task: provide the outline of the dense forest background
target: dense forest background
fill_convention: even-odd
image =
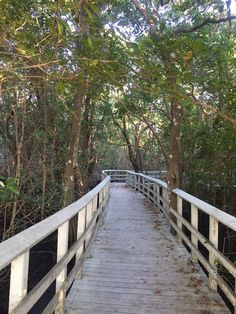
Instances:
[[[236,211],[235,202],[236,164],[236,26],[231,1],[212,0],[206,1],[107,0],[103,1],[79,0],[1,0],[0,5],[0,203],[0,236],[3,240],[39,221],[82,196],[99,181],[101,169],[168,170],[167,180],[169,188],[181,187],[234,215]]]

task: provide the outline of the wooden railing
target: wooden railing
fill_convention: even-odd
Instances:
[[[157,179],[164,179],[166,177],[167,173],[167,171],[165,170],[156,171],[152,171],[148,170],[149,171],[143,171],[142,174],[149,175],[147,176],[153,177]]]
[[[104,178],[106,175],[110,176],[111,180],[111,182],[126,182],[127,170],[112,170],[108,169],[110,170],[103,170],[102,173]]]
[[[80,199],[55,214],[0,244],[0,270],[2,270],[7,266],[11,266],[10,279],[9,306],[9,313],[14,314],[26,314],[36,303],[50,286],[56,281],[56,290],[54,296],[43,311],[44,314],[49,313],[64,313],[64,305],[66,293],[74,279],[80,267],[87,247],[97,226],[100,221],[108,199],[110,182],[110,178],[108,175],[100,184]],[[30,250],[37,244],[55,231],[57,232],[57,262],[28,294],[28,285],[29,268]],[[76,240],[70,248],[68,248],[70,226],[70,222],[74,217],[77,221]],[[67,276],[67,266],[73,257],[75,260],[75,265]]]
[[[222,292],[230,302],[235,314],[236,314],[236,296],[235,292],[236,286],[236,264],[229,260],[219,249],[219,241],[223,240],[219,231],[220,224],[236,233],[236,218],[183,191],[175,188],[172,192],[174,197],[176,197],[176,208],[170,208],[169,203],[169,196],[166,183],[160,180],[141,174],[127,171],[127,184],[137,191],[142,193],[157,206],[161,210],[172,227],[175,231],[179,240],[185,244],[191,252],[193,262],[200,262],[204,267],[207,273],[209,280],[209,286],[212,290]],[[204,236],[200,229],[199,218],[201,213],[206,214],[209,220],[208,227],[208,236]],[[222,275],[221,269],[225,270],[231,277],[232,286],[228,284]],[[183,206],[183,202],[187,207],[187,215],[182,214],[186,211],[186,206]],[[205,247],[205,255],[203,251],[200,247]],[[188,215],[189,219],[185,219]]]
[[[127,172],[127,170],[114,170],[108,169],[110,170],[103,170],[102,172],[104,176],[109,175],[111,178],[111,182],[126,182]],[[163,178],[166,176],[167,172],[168,171],[144,171],[142,173],[158,179]]]
[[[166,183],[162,181],[143,174],[120,170],[104,170],[103,175],[103,181],[91,191],[79,200],[39,223],[0,244],[0,270],[10,265],[11,269],[9,303],[9,314],[25,314],[32,308],[51,285],[56,281],[56,292],[42,313],[64,313],[65,296],[75,277],[82,263],[85,251],[100,221],[109,196],[110,176],[114,182],[122,182],[126,180],[127,185],[142,193],[161,210],[172,227],[176,232],[178,239],[184,242],[191,251],[193,261],[201,263],[208,273],[210,289],[216,290],[220,288],[231,303],[236,314],[236,306],[235,283],[231,286],[225,281],[220,270],[222,267],[236,280],[236,266],[220,251],[218,243],[221,238],[219,230],[220,224],[236,232],[236,218],[206,203],[179,189],[171,191],[176,198],[176,208],[169,208],[169,196]],[[33,289],[28,292],[28,285],[30,250],[53,232],[57,232],[57,262],[39,282]],[[200,213],[204,213],[209,219],[208,230],[208,236],[204,236],[200,229],[199,219]],[[70,228],[70,222],[73,217],[77,220],[76,239],[72,245],[68,247]],[[67,276],[67,265],[75,257],[75,265]],[[184,213],[186,209],[184,203],[189,205],[188,213],[189,220]],[[201,247],[205,248],[208,254],[203,254]]]

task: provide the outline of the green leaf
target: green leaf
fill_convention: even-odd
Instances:
[[[62,94],[65,92],[65,86],[63,82],[61,81],[59,81],[58,83],[57,81],[56,88],[57,93]]]
[[[95,2],[93,2],[89,1],[88,4],[92,11],[98,14],[100,13],[100,11],[99,7],[95,5]]]
[[[90,10],[89,9],[85,7],[86,8],[84,8],[89,18],[92,20],[94,19],[94,17]]]
[[[57,25],[58,29],[58,34],[61,36],[62,35],[64,30],[64,26],[63,23],[59,22],[58,23]]]
[[[91,61],[91,64],[95,66],[98,64],[99,60],[95,59]]]
[[[88,36],[87,41],[87,42],[90,48],[93,48],[93,43],[90,36],[89,38]]]

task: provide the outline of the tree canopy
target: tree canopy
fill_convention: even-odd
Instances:
[[[99,180],[98,171],[103,168],[130,168],[136,171],[168,169],[167,183],[170,188],[185,186],[197,195],[199,184],[210,185],[214,191],[217,184],[223,189],[225,200],[235,182],[236,158],[235,128],[236,124],[236,89],[235,18],[230,1],[152,0],[113,1],[71,0],[21,0],[1,0],[0,5],[1,14],[0,25],[0,99],[1,105],[0,126],[0,226],[2,240],[47,216],[86,193]]]

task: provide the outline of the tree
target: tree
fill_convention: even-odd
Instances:
[[[154,66],[159,70],[161,79],[158,82],[159,86],[157,96],[160,100],[165,92],[169,102],[171,127],[169,144],[168,165],[168,185],[170,190],[176,187],[181,187],[183,169],[181,139],[181,131],[183,120],[183,106],[189,91],[194,83],[194,76],[192,72],[191,62],[195,55],[199,50],[197,45],[201,45],[204,41],[198,36],[206,33],[207,28],[207,35],[211,29],[218,29],[223,22],[229,22],[236,18],[225,11],[223,7],[223,2],[210,1],[206,3],[198,3],[191,1],[187,2],[148,2],[133,0],[133,9],[131,5],[128,10],[123,2],[117,2],[126,8],[125,17],[129,20],[137,34],[143,44],[140,50],[141,54],[151,59]],[[139,12],[139,20],[145,26],[135,24],[133,16]],[[141,74],[145,72],[143,64],[136,62],[138,68]],[[214,5],[215,10],[213,14],[210,5]],[[147,39],[145,33],[148,30],[149,35]],[[152,80],[153,84],[158,83]]]

